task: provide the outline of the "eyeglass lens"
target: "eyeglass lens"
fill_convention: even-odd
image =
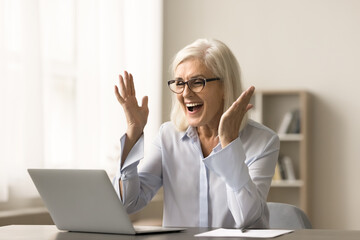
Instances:
[[[192,79],[186,82],[182,80],[176,80],[172,81],[169,85],[171,90],[177,93],[179,93],[183,92],[184,89],[186,84],[187,84],[191,91],[196,92],[200,92],[203,88],[205,84],[205,83],[204,79]]]

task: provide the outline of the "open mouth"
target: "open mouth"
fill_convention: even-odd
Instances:
[[[190,103],[186,104],[186,106],[189,112],[193,112],[201,108],[203,105],[202,103]]]

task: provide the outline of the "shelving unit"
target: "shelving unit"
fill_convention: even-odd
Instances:
[[[307,213],[309,212],[308,199],[308,112],[309,94],[305,91],[300,90],[282,91],[273,91],[257,91],[251,100],[254,106],[250,114],[250,118],[261,123],[277,132],[284,117],[289,112],[298,109],[300,113],[300,131],[297,133],[289,133],[279,134],[280,142],[280,155],[285,155],[291,158],[295,174],[295,180],[273,180],[268,197],[268,201],[288,203],[299,207]]]

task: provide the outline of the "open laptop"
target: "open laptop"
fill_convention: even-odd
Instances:
[[[107,174],[104,170],[85,170],[63,169],[27,169],[54,222],[59,230],[75,231],[80,232],[89,232],[123,234],[129,234],[133,235],[137,234],[167,232],[180,231],[185,228],[169,228],[153,226],[147,226],[137,227],[132,224],[127,213],[113,187]]]

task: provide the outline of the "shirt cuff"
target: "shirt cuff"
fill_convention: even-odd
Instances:
[[[121,170],[122,173],[127,168],[131,166],[132,169],[133,165],[137,166],[140,160],[143,159],[144,155],[144,136],[143,134],[135,144],[129,153],[123,165],[120,170]],[[125,143],[126,135],[125,133],[121,138],[120,140],[121,146],[122,151],[123,151]]]
[[[243,186],[247,184],[250,179],[249,171],[247,166],[245,163],[246,157],[242,142],[239,137],[236,139],[223,149],[216,149],[216,151],[203,160],[205,165],[212,171],[218,175],[235,191],[239,191]]]

